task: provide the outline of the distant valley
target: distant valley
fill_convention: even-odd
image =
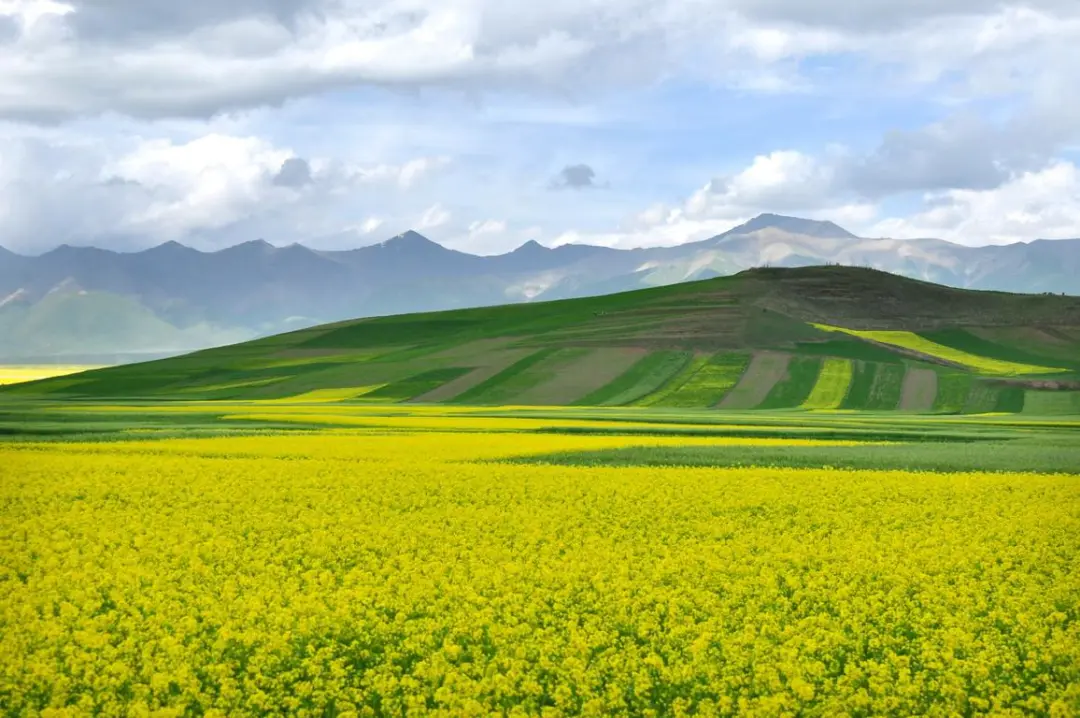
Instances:
[[[532,241],[503,256],[477,256],[445,248],[412,231],[372,246],[342,251],[318,251],[299,245],[276,247],[259,239],[216,252],[203,252],[172,242],[138,253],[120,253],[95,248],[64,246],[32,258],[0,249],[0,359],[5,361],[78,360],[96,363],[115,363],[194,350],[350,318],[588,296],[728,275],[759,266],[793,267],[829,264],[864,266],[954,287],[1022,292],[1080,294],[1080,240],[1039,241],[1001,246],[968,247],[936,239],[902,240],[859,238],[833,223],[766,214],[716,237],[675,247],[625,250],[583,245],[548,248]]]

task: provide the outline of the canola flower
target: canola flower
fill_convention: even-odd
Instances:
[[[642,438],[463,434],[378,435],[355,432],[308,436],[0,447],[0,705],[11,715],[544,715],[1076,715],[1080,708],[1080,494],[1074,476],[739,469],[614,469],[480,463],[467,458],[509,456],[515,437],[526,451],[641,442]]]
[[[97,368],[96,366],[73,365],[0,365],[0,385],[24,383],[55,377],[66,376]]]
[[[951,362],[984,375],[1011,376],[1029,374],[1066,373],[1066,369],[1026,364],[972,354],[959,349],[940,344],[910,331],[867,330],[858,330],[822,324],[812,324],[816,328],[826,331],[839,332],[880,343],[897,347]]]

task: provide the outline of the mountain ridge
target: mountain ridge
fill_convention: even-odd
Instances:
[[[79,349],[53,336],[71,328],[30,318],[31,307],[68,279],[89,293],[115,295],[131,301],[97,304],[154,318],[154,331],[161,335],[158,319],[186,338],[181,350],[207,347],[221,335],[254,337],[288,329],[350,318],[588,296],[727,275],[758,266],[794,267],[827,264],[866,266],[936,283],[965,288],[1080,294],[1080,239],[969,247],[939,240],[860,239],[835,223],[764,214],[718,236],[674,247],[618,249],[580,243],[546,247],[533,239],[504,254],[480,256],[445,247],[412,230],[375,244],[351,249],[323,250],[296,243],[278,247],[261,238],[214,251],[203,251],[172,240],[135,253],[64,245],[34,257],[0,251],[0,298],[20,293],[23,301],[8,306],[0,336],[0,359],[48,354],[47,346],[66,346],[65,352]],[[120,353],[136,353],[157,348],[140,345],[137,330],[113,341]],[[116,316],[116,324],[139,324],[137,318]],[[34,331],[15,330],[28,322]]]

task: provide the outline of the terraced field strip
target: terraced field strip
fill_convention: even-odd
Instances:
[[[331,403],[358,398],[380,389],[385,385],[378,385],[311,390],[299,395],[276,399],[258,400],[263,404],[283,404],[290,405],[296,403]]]
[[[1048,391],[1030,390],[1026,392],[1023,413],[1039,415],[1080,415],[1080,391]]]
[[[263,386],[282,381],[289,377],[269,377],[269,378],[230,382],[213,385],[195,385],[181,388],[176,390],[176,394],[200,394],[224,392],[235,389],[239,389]]]
[[[566,367],[588,354],[591,350],[576,348],[545,348],[525,357],[506,369],[455,398],[454,403],[481,404],[516,404],[518,396],[537,386],[550,380]]]
[[[627,371],[647,354],[647,350],[630,348],[607,348],[590,350],[575,361],[571,361],[559,369],[553,377],[517,395],[514,400],[517,404],[563,406],[571,404],[601,387],[605,386]]]
[[[933,342],[975,355],[1028,365],[1057,365],[1080,372],[1080,345],[1066,341],[1060,337],[1056,337],[1036,327],[1011,327],[1011,336],[1000,333],[993,339],[987,337],[987,331],[953,329],[930,332],[921,332],[920,335]]]
[[[961,413],[966,405],[968,396],[974,380],[971,375],[955,372],[942,371],[938,373],[938,389],[934,404],[933,411],[940,413]]]
[[[295,367],[279,382],[253,389],[246,397],[254,399],[284,399],[320,389],[349,389],[357,387],[381,386],[404,380],[423,371],[443,367],[432,366],[430,362],[411,361],[389,362],[371,362],[319,365],[312,367]]]
[[[869,393],[861,408],[868,410],[895,410],[900,402],[903,388],[903,383],[906,370],[904,364],[877,364],[874,373]]]
[[[916,412],[930,412],[933,408],[934,403],[937,393],[938,373],[930,369],[915,367],[909,367],[904,377],[900,400],[898,408],[903,411]]]
[[[577,401],[574,405],[585,406],[620,406],[632,403],[657,390],[684,368],[694,358],[691,351],[656,351],[647,355],[614,380]]]
[[[420,373],[405,379],[385,385],[365,395],[364,400],[388,402],[406,401],[415,397],[424,395],[444,385],[469,373],[471,369],[458,367],[435,369]]]
[[[966,414],[977,414],[992,413],[996,411],[998,404],[1000,391],[998,387],[983,381],[974,381],[971,385],[962,410]]]
[[[807,400],[817,381],[821,367],[821,360],[809,357],[793,356],[788,364],[786,376],[775,385],[759,408],[766,409],[775,409],[799,407]]]
[[[257,359],[239,364],[239,368],[246,370],[275,369],[283,369],[303,367],[315,364],[334,364],[359,363],[379,357],[382,352],[362,352],[340,353],[315,350],[310,352],[305,352],[301,350],[284,351],[277,357],[268,357],[264,359]]]
[[[1025,390],[1019,386],[1007,386],[999,389],[997,401],[994,411],[996,413],[1019,413],[1023,411],[1025,404]]]
[[[476,365],[469,372],[425,394],[415,397],[412,401],[420,403],[437,403],[451,401],[468,391],[491,379],[532,353],[530,349],[505,349],[488,352],[464,361]]]
[[[964,367],[985,375],[1011,376],[1029,374],[1063,373],[1068,370],[1063,368],[1042,366],[1009,361],[978,355],[938,343],[912,332],[898,331],[857,330],[819,324],[814,324],[819,329],[844,333],[881,344],[892,346]]]
[[[709,362],[710,354],[694,354],[678,373],[673,376],[657,391],[636,402],[637,406],[647,406],[668,405],[668,398],[677,392],[699,371]]]
[[[882,364],[878,362],[857,362],[854,367],[854,375],[851,382],[851,389],[841,405],[842,409],[865,409],[879,411],[890,411],[900,404],[904,386],[906,367],[902,364]],[[932,394],[927,403],[928,411],[933,402]]]
[[[853,375],[852,362],[847,359],[826,358],[824,362],[813,390],[803,405],[804,408],[826,410],[840,408],[847,394]]]
[[[749,354],[720,352],[713,355],[684,383],[665,397],[663,403],[666,406],[681,408],[704,408],[716,405],[736,385],[748,366],[750,359]]]
[[[763,403],[776,384],[784,378],[792,358],[790,354],[765,351],[756,353],[751,360],[747,369],[737,384],[720,402],[719,407],[726,409],[752,409]]]

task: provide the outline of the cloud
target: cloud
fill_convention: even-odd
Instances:
[[[425,210],[417,222],[415,227],[419,231],[424,231],[440,227],[446,224],[451,220],[452,216],[441,204],[436,203]]]
[[[484,235],[491,234],[501,234],[507,230],[507,222],[500,220],[489,219],[487,220],[478,220],[471,223],[468,228],[469,235],[474,238]]]
[[[103,168],[103,180],[124,181],[140,188],[146,197],[146,205],[126,216],[123,225],[127,231],[148,233],[165,238],[180,238],[192,232],[226,227],[248,216],[269,200],[290,156],[289,151],[276,148],[259,138],[208,135],[184,144],[176,144],[169,140],[143,141],[136,149]]]
[[[384,220],[382,218],[374,217],[368,217],[360,226],[360,230],[365,234],[372,234],[384,224]]]
[[[1052,239],[1075,238],[1080,236],[1080,168],[1070,162],[1058,160],[1041,169],[1024,172],[995,188],[979,190],[951,190],[925,195],[923,210],[907,218],[891,218],[882,221],[873,227],[874,235],[902,238],[937,237],[965,244],[1005,243],[1039,238]]]
[[[840,181],[838,168],[845,155],[834,150],[819,158],[795,150],[780,150],[754,157],[742,170],[710,180],[679,205],[656,203],[628,218],[616,232],[584,232],[573,230],[559,234],[552,244],[582,243],[624,248],[651,246],[671,246],[710,238],[765,212],[788,213],[811,219],[829,220],[856,230],[871,225],[878,217],[877,205],[855,198]]]
[[[305,241],[359,228],[369,235],[379,228],[371,217],[397,211],[399,222],[410,205],[401,203],[418,181],[445,164],[440,158],[418,158],[398,163],[364,164],[323,157],[301,158],[294,151],[258,136],[211,133],[191,138],[98,138],[58,130],[0,137],[0,243],[13,250],[32,253],[48,250],[61,243],[94,245],[116,249],[139,249],[172,239],[210,250],[260,235],[276,243]],[[431,213],[428,222],[440,219]]]
[[[285,187],[300,188],[313,182],[311,168],[308,162],[302,158],[296,157],[290,157],[283,162],[279,171],[273,178],[273,185]]]
[[[18,19],[17,38],[0,47],[0,116],[40,121],[114,112],[143,118],[203,117],[241,108],[278,105],[295,98],[356,86],[421,88],[441,87],[481,93],[511,88],[546,93],[578,92],[620,85],[643,86],[679,74],[737,87],[782,88],[800,84],[802,58],[856,54],[885,73],[901,66],[914,82],[934,82],[959,69],[969,91],[1006,92],[1031,86],[1032,76],[1054,74],[1077,86],[1065,58],[1075,58],[1080,10],[1072,0],[1048,0],[991,4],[973,0],[885,0],[852,7],[837,0],[723,0],[556,0],[527,8],[497,0],[241,0],[234,2],[147,0],[73,0],[69,3],[3,0],[0,16]]]
[[[592,167],[586,164],[566,165],[556,176],[551,183],[552,189],[579,189],[592,188],[597,186],[595,180],[596,174]]]
[[[783,150],[755,157],[748,167],[732,175],[713,179],[690,197],[680,211],[681,216],[696,219],[741,217],[765,207],[777,212],[796,212],[818,209],[833,197],[837,190],[834,164],[797,151]]]
[[[764,211],[831,219],[854,229],[894,225],[898,232],[976,233],[980,237],[1058,236],[1067,231],[1056,205],[1039,210],[1047,221],[1017,220],[1034,212],[1019,188],[1057,166],[1080,139],[1080,4],[1072,0],[884,0],[853,5],[841,0],[560,0],[528,5],[490,0],[189,0],[0,0],[0,242],[27,249],[69,241],[121,247],[151,245],[169,236],[210,248],[255,236],[293,240],[386,232],[437,227],[467,248],[509,243],[520,226],[542,224],[541,238],[633,245],[676,243],[709,236]],[[593,164],[620,177],[619,188],[550,200],[535,178],[563,166],[548,186],[582,189],[600,185]],[[711,116],[717,111],[734,118],[712,138],[694,132],[689,115]],[[881,220],[881,208],[926,198],[912,216]],[[469,219],[506,226],[472,234]],[[979,200],[1015,207],[1011,215],[998,214]],[[592,163],[550,166],[552,156]],[[385,224],[362,230],[375,217]]]

